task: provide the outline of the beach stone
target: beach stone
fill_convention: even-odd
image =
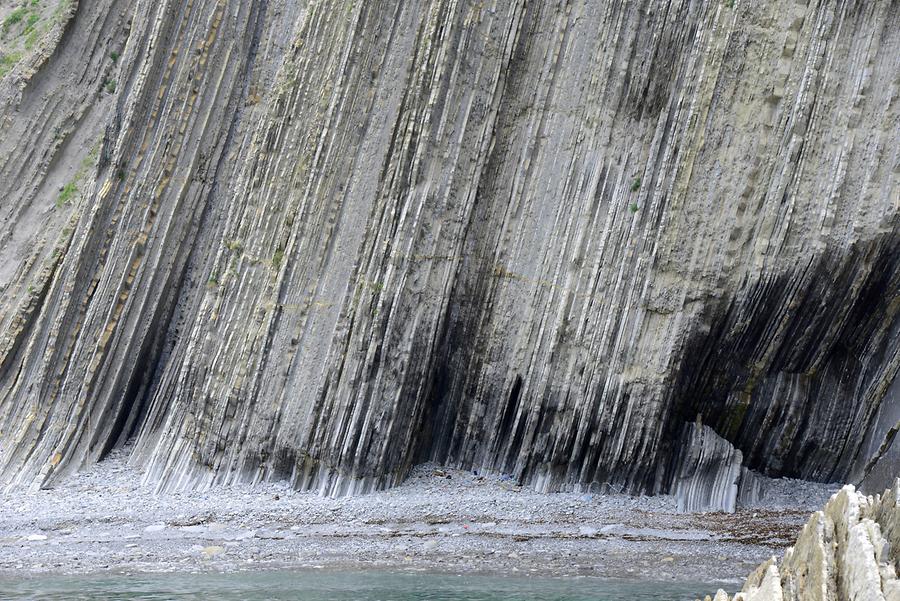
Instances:
[[[267,529],[263,529],[255,532],[254,536],[259,539],[278,540],[285,539],[285,534],[276,530]]]
[[[214,545],[212,546],[207,546],[202,548],[201,552],[205,557],[209,558],[214,556],[219,555],[225,552],[225,548],[221,546]]]

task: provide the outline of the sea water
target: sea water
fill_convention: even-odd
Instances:
[[[177,600],[231,600],[250,601],[273,600],[325,601],[548,601],[691,600],[715,592],[716,584],[659,582],[642,582],[588,578],[545,578],[518,576],[446,575],[448,574],[320,571],[287,572],[274,571],[221,574],[166,574],[67,576],[42,575],[19,579],[0,579],[0,600],[93,601],[131,600],[152,601]]]

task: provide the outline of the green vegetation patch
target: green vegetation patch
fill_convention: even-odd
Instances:
[[[47,16],[42,12],[42,0],[23,0],[20,6],[10,12],[0,23],[0,31],[5,43],[5,64],[0,64],[0,78],[10,71],[9,56],[14,56],[17,61],[22,58],[23,51],[31,51],[54,24],[59,23],[63,15],[62,10],[70,0],[63,0],[50,18],[43,18]]]
[[[78,188],[75,182],[70,182],[64,186],[59,195],[56,202],[57,209],[69,203],[74,196],[78,192]]]
[[[17,52],[6,54],[0,54],[0,78],[7,74],[12,68],[22,57],[21,53]]]
[[[275,252],[272,258],[272,264],[275,269],[280,268],[284,258],[284,249],[278,248]]]
[[[4,20],[2,24],[2,29],[4,33],[25,19],[28,12],[25,7],[20,7],[13,10]]]

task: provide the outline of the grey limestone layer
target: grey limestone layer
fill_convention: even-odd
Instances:
[[[753,492],[754,475],[860,482],[879,490],[897,472],[900,352],[900,3],[887,0],[500,1],[65,0],[42,14],[36,43],[23,20],[4,29],[0,43],[8,67],[0,80],[0,482],[6,488],[49,485],[134,438],[132,461],[160,489],[201,489],[216,484],[288,479],[294,487],[341,495],[393,486],[421,461],[505,474],[540,490],[681,491],[686,507],[725,507]]]

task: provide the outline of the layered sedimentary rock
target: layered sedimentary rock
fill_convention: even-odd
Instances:
[[[690,470],[684,432],[699,417],[725,455],[703,461],[775,475],[832,481],[895,472],[900,358],[900,239],[898,235],[900,8],[895,1],[486,2],[473,0],[377,1],[100,0],[93,3],[64,2],[31,51],[23,51],[26,19],[10,24],[1,39],[9,69],[0,80],[0,480],[5,486],[46,485],[134,438],[134,460],[162,488],[197,488],[220,482],[288,478],[298,487],[339,494],[392,485],[418,460],[506,472],[539,489],[605,487],[636,492],[670,491]],[[690,486],[719,490],[716,469]]]
[[[713,601],[792,601],[810,599],[825,601],[833,600],[888,601],[900,599],[900,581],[897,574],[900,569],[900,479],[882,495],[870,496],[861,495],[850,484],[833,496],[823,509],[813,514],[793,546],[787,550],[780,565],[773,558],[760,565],[747,579],[741,591],[731,598],[720,589]]]
[[[685,426],[676,463],[679,467],[675,473],[671,491],[676,497],[678,511],[702,511],[710,509],[722,509],[733,513],[736,507],[740,489],[745,489],[753,474],[744,475],[746,468],[742,467],[742,453],[734,448],[729,442],[717,435],[713,429],[700,423],[693,423]],[[749,492],[742,496],[749,496]]]

